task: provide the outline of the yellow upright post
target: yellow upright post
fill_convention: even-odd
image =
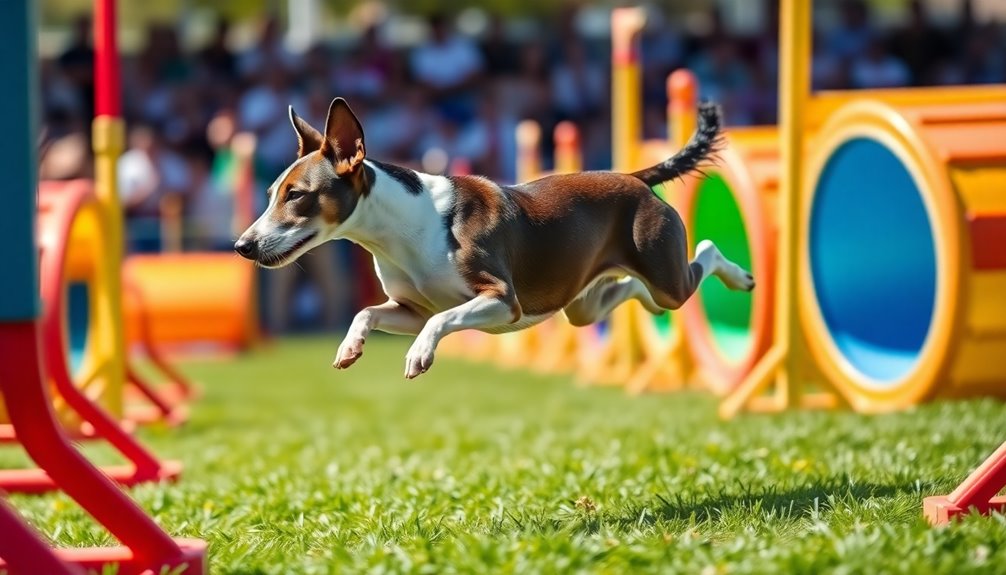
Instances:
[[[618,171],[631,171],[636,164],[641,133],[641,69],[639,57],[638,35],[645,24],[645,11],[640,7],[615,8],[612,14],[612,128],[613,170]],[[638,303],[631,302],[618,307],[610,317],[610,339],[595,359],[581,374],[588,383],[626,384],[641,360],[641,350],[633,328],[637,315],[643,311]]]
[[[694,366],[688,346],[687,338],[680,318],[674,318],[665,340],[652,343],[647,347],[643,363],[638,367],[627,385],[628,392],[635,394],[647,391],[673,391],[685,388]],[[672,150],[678,150],[686,144],[696,129],[697,121],[697,81],[693,73],[685,69],[679,69],[668,76],[666,86],[668,99],[667,116],[667,132]],[[634,310],[639,330],[652,329],[652,319],[645,310]],[[669,182],[661,185],[664,200],[674,204],[672,190],[680,188]]]
[[[564,314],[561,312],[534,328],[538,342],[538,349],[530,367],[534,370],[543,373],[562,373],[576,370],[579,338],[577,328],[571,325]],[[554,173],[576,173],[582,171],[582,157],[578,130],[573,122],[563,121],[556,126],[553,137],[555,146]]]
[[[793,384],[793,378],[798,372],[800,358],[804,355],[801,331],[795,298],[799,295],[797,271],[799,264],[796,244],[800,230],[801,187],[804,181],[803,152],[810,87],[812,3],[807,0],[780,0],[780,35],[779,118],[780,148],[779,253],[777,271],[774,344],[739,387],[724,399],[720,407],[720,416],[729,418],[760,400],[759,396],[771,385],[776,385],[767,408],[780,409],[802,402],[798,394],[799,386]]]
[[[96,300],[108,309],[96,310],[101,316],[110,318],[107,333],[92,334],[99,340],[92,343],[93,359],[103,364],[90,366],[104,375],[108,396],[107,408],[114,414],[122,415],[122,389],[125,379],[125,342],[122,313],[121,269],[124,241],[122,212],[117,189],[117,161],[124,148],[124,125],[120,115],[119,58],[116,37],[115,0],[95,2],[94,34],[96,53],[96,116],[93,123],[93,146],[95,158],[95,193],[105,212],[105,230],[108,264],[101,269],[109,270],[109,277],[99,278],[104,295]]]
[[[636,160],[641,133],[641,67],[639,57],[638,35],[645,24],[645,11],[641,8],[616,8],[612,14],[612,55],[613,59],[612,82],[612,127],[613,169],[617,171],[629,171],[635,168]]]
[[[532,363],[538,350],[538,332],[534,329],[525,329],[517,332],[505,333],[493,337],[497,343],[493,359],[503,367],[512,368],[520,368]],[[541,127],[533,120],[524,120],[517,125],[516,133],[517,155],[517,170],[516,177],[518,182],[524,182],[541,177],[540,147],[541,137]]]

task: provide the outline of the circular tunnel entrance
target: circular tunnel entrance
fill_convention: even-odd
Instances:
[[[808,256],[814,294],[829,336],[848,364],[868,379],[871,385],[881,389],[893,387],[914,370],[930,330],[935,306],[937,283],[937,262],[933,230],[919,187],[899,157],[878,141],[863,136],[843,142],[829,158],[818,178],[810,208]]]
[[[748,270],[752,270],[752,258],[746,226],[733,192],[724,178],[718,174],[711,174],[698,185],[697,197],[692,217],[693,227],[692,240],[693,246],[702,239],[711,239],[727,258]],[[729,362],[739,362],[750,353],[753,337],[751,332],[752,304],[751,294],[729,290],[718,279],[712,278],[705,281],[699,289],[703,311],[709,326],[710,335],[719,354]]]

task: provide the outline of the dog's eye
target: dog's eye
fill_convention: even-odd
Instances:
[[[286,201],[290,202],[291,201],[295,201],[300,198],[306,195],[306,192],[298,190],[289,190],[286,194]]]

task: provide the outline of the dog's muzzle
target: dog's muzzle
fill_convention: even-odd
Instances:
[[[242,238],[235,242],[234,247],[235,252],[247,259],[252,260],[257,260],[259,255],[258,242],[254,240],[249,240]]]

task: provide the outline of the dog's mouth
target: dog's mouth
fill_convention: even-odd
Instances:
[[[264,254],[260,256],[257,263],[262,267],[273,269],[282,267],[292,262],[297,257],[300,250],[317,236],[317,232],[312,232],[294,243],[291,247],[281,254]]]

